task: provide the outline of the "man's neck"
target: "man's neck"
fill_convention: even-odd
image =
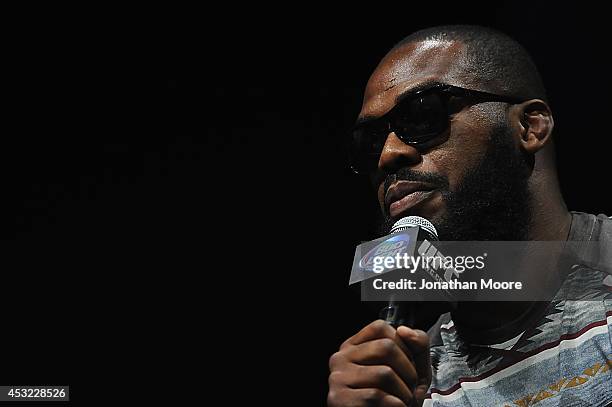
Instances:
[[[547,152],[543,152],[548,159],[542,157],[536,158],[536,165],[533,173],[529,180],[528,184],[530,199],[529,208],[530,216],[528,240],[541,241],[563,241],[567,240],[571,224],[572,216],[568,210],[561,193],[558,178],[554,166],[554,148],[550,145]]]
[[[539,241],[565,241],[568,237],[571,225],[572,216],[563,203],[556,205],[538,205],[532,210],[528,240]]]

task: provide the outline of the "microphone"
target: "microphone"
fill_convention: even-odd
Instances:
[[[406,302],[396,301],[392,296],[387,306],[382,309],[379,314],[380,318],[384,320],[391,325],[396,328],[401,325],[414,326],[416,318],[414,306],[409,306]],[[437,231],[431,222],[424,218],[419,216],[409,216],[400,219],[392,226],[390,234],[398,233],[410,228],[418,227],[417,241],[429,240],[430,241],[439,241]]]
[[[418,241],[421,241],[426,239],[435,241],[439,240],[438,236],[437,231],[431,222],[424,218],[419,216],[409,216],[400,219],[393,225],[391,229],[390,234],[398,233],[412,227],[419,227]]]

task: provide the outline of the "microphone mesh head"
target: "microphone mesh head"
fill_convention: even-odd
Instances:
[[[399,219],[392,227],[390,234],[400,232],[409,228],[414,227],[419,227],[431,235],[432,239],[438,240],[438,235],[436,230],[432,223],[426,219],[422,217],[418,216],[410,216]]]

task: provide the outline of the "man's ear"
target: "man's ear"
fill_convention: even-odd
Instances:
[[[549,140],[554,126],[554,122],[552,113],[547,103],[539,99],[532,99],[516,106],[515,115],[518,116],[520,123],[520,144],[523,150],[528,153],[533,154],[540,150]]]

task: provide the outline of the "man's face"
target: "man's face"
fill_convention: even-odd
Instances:
[[[448,240],[524,239],[524,225],[528,216],[527,167],[512,137],[512,127],[506,122],[503,103],[464,103],[457,99],[453,104],[449,127],[428,148],[418,148],[405,144],[393,133],[389,133],[378,164],[378,170],[373,178],[377,187],[378,200],[383,214],[386,232],[392,223],[405,216],[416,215],[429,219],[438,229],[441,239]],[[398,98],[432,81],[469,89],[496,93],[496,89],[486,88],[464,63],[464,45],[455,41],[423,41],[406,45],[392,52],[383,59],[368,82],[360,117],[380,117],[393,108]],[[499,228],[507,228],[512,223],[515,234],[498,234]]]

